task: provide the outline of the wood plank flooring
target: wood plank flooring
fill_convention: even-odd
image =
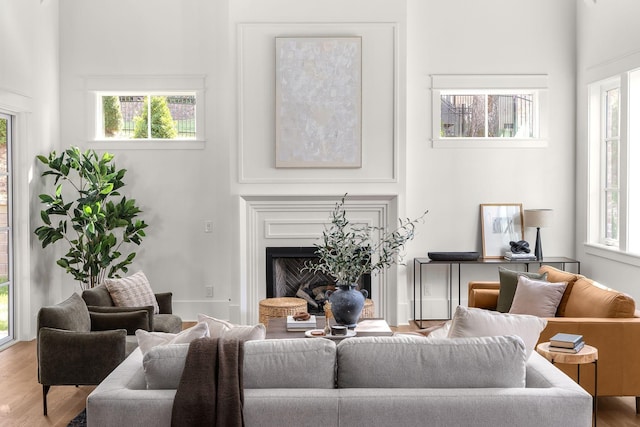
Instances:
[[[95,388],[88,386],[75,387],[71,386],[52,386],[48,396],[48,417],[42,415],[42,387],[37,381],[36,340],[27,342],[20,342],[0,352],[0,427],[30,427],[53,426],[65,427],[85,406],[86,397]],[[635,399],[631,397],[600,397],[599,402],[597,426],[602,427],[640,427],[640,415],[635,415]],[[414,330],[414,325],[395,328],[399,331]]]

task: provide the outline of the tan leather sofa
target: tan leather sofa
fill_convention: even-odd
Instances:
[[[635,302],[632,297],[601,285],[581,275],[562,271],[550,266],[541,266],[539,273],[547,273],[547,280],[551,282],[561,282],[566,281],[568,285],[555,317],[547,318],[548,324],[541,334],[538,342],[547,342],[555,333],[562,332],[583,335],[586,343],[598,349],[598,396],[636,396],[636,412],[640,414],[640,311],[636,310]],[[469,285],[468,305],[472,307],[495,310],[500,286],[499,282],[479,282],[471,281]],[[582,365],[580,375],[580,384],[593,395],[594,389],[594,369],[590,366]],[[556,365],[575,380],[577,370],[576,365]]]

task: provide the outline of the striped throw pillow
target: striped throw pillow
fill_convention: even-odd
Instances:
[[[113,301],[116,306],[127,307],[153,306],[155,314],[159,313],[159,308],[154,294],[147,278],[143,272],[140,271],[132,275],[124,278],[114,279],[105,279],[105,285]]]

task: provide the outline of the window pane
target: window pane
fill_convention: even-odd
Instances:
[[[619,88],[614,88],[606,92],[606,110],[606,137],[608,138],[615,137],[619,136]]]
[[[196,138],[196,122],[195,118],[196,108],[196,99],[195,95],[180,95],[178,96],[167,96],[167,104],[176,126],[177,132],[179,138]]]
[[[7,283],[0,283],[0,339],[8,337],[9,331],[9,287]]]
[[[488,137],[506,137],[533,138],[533,95],[529,94],[516,94],[504,95],[488,95]]]
[[[485,137],[485,95],[441,95],[441,137]]]
[[[606,155],[605,176],[605,187],[609,188],[613,188],[617,189],[619,185],[619,148],[618,140],[612,140],[606,142]]]
[[[138,95],[116,96],[102,96],[104,135],[107,138],[113,138],[126,139],[133,138],[135,122],[135,118],[141,114],[145,101],[145,95]]]
[[[605,215],[605,239],[609,242],[614,241],[618,241],[619,236],[618,233],[618,222],[619,218],[618,213],[618,191],[605,191],[606,206],[605,207],[606,210]]]
[[[0,172],[7,172],[7,135],[9,128],[8,123],[8,119],[4,118],[5,117],[0,117]]]

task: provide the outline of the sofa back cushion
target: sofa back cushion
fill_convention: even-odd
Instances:
[[[78,294],[74,293],[67,299],[55,305],[43,307],[39,310],[37,319],[38,329],[45,327],[80,332],[89,332],[91,328],[91,321],[87,307],[83,299]]]
[[[568,299],[564,315],[566,317],[608,318],[629,318],[634,317],[635,309],[635,302],[633,298],[625,294],[603,286],[594,281],[584,277],[580,277],[574,284],[572,288],[570,298]]]
[[[548,265],[543,265],[539,268],[538,273],[547,275],[547,281],[555,283],[566,282],[567,284],[564,294],[558,306],[556,313],[556,317],[564,317],[567,303],[571,293],[574,283],[583,276],[573,273],[564,271]]]
[[[313,338],[307,339],[288,339],[253,341],[245,342],[244,347],[243,378],[244,388],[251,389],[280,388],[319,388],[330,389],[335,387],[336,344],[332,340]]]
[[[335,388],[336,345],[333,341],[325,339],[285,339],[278,340],[248,341],[244,343],[243,382],[245,389],[274,388],[321,388],[330,389]],[[144,354],[143,365],[148,389],[177,389],[184,367],[189,344],[169,344],[154,347]]]
[[[101,284],[92,288],[84,290],[82,293],[82,297],[88,306],[105,306],[110,307],[115,305],[109,293],[109,292],[104,284]]]
[[[523,388],[525,384],[527,358],[523,341],[517,336],[507,336],[460,338],[418,338],[403,336],[392,337],[368,337],[347,339],[338,344],[338,366],[337,379],[339,388],[497,388],[512,387]]]

